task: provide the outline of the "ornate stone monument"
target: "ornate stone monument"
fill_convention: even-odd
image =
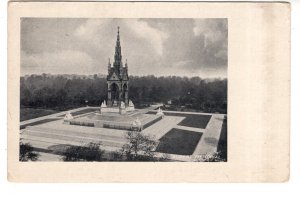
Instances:
[[[118,26],[117,39],[115,49],[114,62],[112,67],[111,63],[109,58],[108,69],[107,81],[108,89],[108,94],[107,103],[108,107],[120,107],[122,101],[124,102],[127,107],[129,103],[128,96],[128,82],[129,84],[128,70],[127,59],[125,65],[123,65],[122,58],[121,50],[120,37],[119,28]]]
[[[142,111],[136,110],[133,102],[129,99],[128,95],[129,91],[128,87],[129,81],[127,59],[125,65],[123,65],[122,60],[120,38],[119,28],[118,26],[117,39],[115,49],[114,62],[112,66],[109,59],[108,65],[107,86],[107,100],[103,100],[99,105],[99,109],[97,112],[93,112],[77,116],[73,119],[72,115],[69,112],[65,117],[65,123],[68,124],[92,127],[105,128],[116,129],[121,130],[133,130],[140,131],[145,128],[152,124],[161,119],[161,116],[156,116],[152,114],[146,114]]]
[[[127,59],[125,65],[123,65],[122,59],[120,39],[120,31],[119,33],[120,28],[118,26],[117,39],[115,49],[114,61],[112,66],[109,58],[108,66],[107,85],[108,89],[107,96],[107,104],[105,101],[101,104],[100,111],[103,112],[113,112],[122,114],[126,114],[126,112],[130,111],[134,111],[134,106],[132,102],[133,101],[129,101],[128,94],[129,90],[128,87],[129,81],[128,72],[128,68]]]

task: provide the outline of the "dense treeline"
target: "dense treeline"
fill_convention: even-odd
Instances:
[[[129,97],[137,106],[157,102],[170,103],[171,100],[173,104],[169,107],[184,109],[188,108],[201,111],[210,112],[219,112],[226,113],[227,105],[227,79],[204,80],[198,77],[189,78],[185,77],[157,77],[153,76],[135,77],[131,76],[129,84]],[[21,107],[49,108],[61,110],[85,105],[87,100],[89,105],[99,106],[102,101],[106,99],[107,91],[106,78],[95,75],[91,77],[67,77],[60,75],[44,75],[33,75],[25,77],[21,77],[20,85]]]

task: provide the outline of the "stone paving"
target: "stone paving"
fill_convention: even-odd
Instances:
[[[38,161],[45,161],[54,162],[59,161],[61,160],[61,156],[59,155],[58,155],[47,153],[40,152],[39,155]]]
[[[63,144],[76,145],[83,145],[92,142],[100,142],[102,146],[102,149],[109,151],[115,151],[120,149],[126,142],[125,136],[127,131],[114,129],[90,127],[76,126],[63,123],[63,119],[60,119],[33,126],[27,126],[25,129],[21,130],[21,135],[22,141],[31,143],[36,148],[46,149],[50,146]],[[195,148],[193,155],[185,155],[167,154],[170,159],[176,161],[192,161],[195,156],[207,153],[211,153],[216,152],[221,132],[223,122],[225,114],[212,114],[189,112],[178,112],[168,111],[173,113],[213,115],[212,116],[205,129],[198,128],[178,125],[185,117],[184,116],[166,116],[161,120],[142,131],[143,134],[151,136],[158,140],[173,128],[175,128],[183,130],[203,133],[201,138]],[[59,113],[50,115],[25,121],[22,122],[23,125],[50,118],[56,118],[66,113],[67,112],[61,112]],[[48,161],[52,161],[60,157],[47,153],[42,153],[40,160]],[[149,109],[153,111],[154,106],[150,108],[142,110],[138,112],[148,113]],[[87,107],[77,108],[79,109],[69,110],[72,112],[88,109]],[[161,156],[166,155],[163,153],[157,153],[157,156]]]
[[[175,126],[177,124],[183,120],[185,118],[183,117],[169,116],[165,116],[164,118],[155,124],[149,127],[142,131],[142,133],[149,136],[153,136],[154,138],[158,140],[159,139]]]
[[[29,142],[34,145],[38,148],[47,148],[47,146],[61,144],[80,145],[84,145],[90,142],[100,143],[104,146],[122,147],[123,144],[126,143],[125,139],[126,131],[122,130],[102,128],[90,127],[85,127],[63,124],[62,119],[57,121],[49,122],[41,125],[33,126],[28,127],[22,131],[21,136],[23,142]]]
[[[203,133],[206,132],[206,129],[197,128],[193,127],[182,126],[180,125],[176,125],[172,128],[174,128],[190,131]]]
[[[213,153],[217,151],[218,144],[222,128],[222,126],[224,119],[224,114],[213,114],[199,142],[193,154],[194,155],[200,155],[208,153]]]

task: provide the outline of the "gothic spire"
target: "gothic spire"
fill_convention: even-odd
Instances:
[[[118,71],[119,69],[122,65],[122,58],[121,51],[120,36],[119,29],[120,27],[118,26],[117,38],[115,50],[114,66],[117,67]]]
[[[120,27],[118,25],[118,34],[117,38],[119,41],[119,31]]]

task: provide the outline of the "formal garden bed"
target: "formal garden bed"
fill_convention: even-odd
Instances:
[[[182,126],[193,127],[198,128],[205,129],[208,123],[211,118],[211,115],[194,114],[180,113],[165,112],[163,113],[167,116],[178,116],[185,117],[178,125]],[[156,114],[156,112],[152,111],[150,111],[146,113],[149,114]]]
[[[156,149],[156,153],[157,152],[182,155],[192,155],[200,139],[201,139],[202,133],[173,128],[159,140],[159,143]]]
[[[223,122],[221,131],[220,138],[218,144],[217,151],[220,152],[221,155],[220,155],[223,159],[227,160],[227,118],[225,117]]]

